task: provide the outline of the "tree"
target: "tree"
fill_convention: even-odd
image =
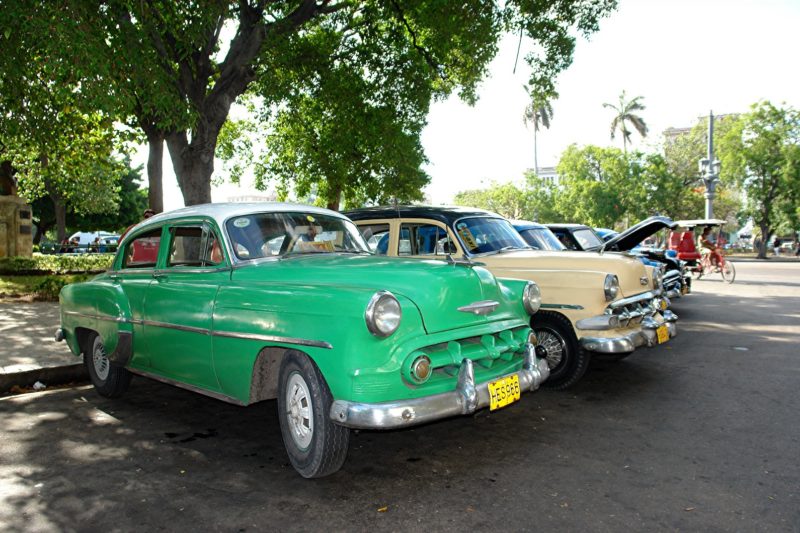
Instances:
[[[63,1],[57,17],[48,2],[32,0],[2,7],[0,21],[13,38],[3,43],[4,55],[23,58],[34,51],[54,60],[53,84],[64,78],[76,81],[104,112],[112,112],[144,131],[150,145],[149,174],[152,194],[159,188],[152,177],[159,172],[160,150],[165,140],[186,205],[209,202],[217,139],[233,104],[257,81],[263,116],[279,117],[269,125],[286,131],[288,119],[279,118],[299,98],[315,94],[324,75],[342,68],[368,86],[381,86],[388,74],[403,81],[373,96],[372,106],[398,123],[394,127],[406,136],[406,154],[413,154],[430,100],[458,92],[466,101],[474,101],[476,89],[496,51],[498,38],[506,31],[522,31],[537,42],[536,50],[526,58],[533,71],[529,85],[540,95],[552,94],[555,76],[572,62],[576,32],[586,35],[597,30],[598,20],[616,8],[616,0],[586,0],[530,2],[486,2],[472,0],[458,4],[426,1],[374,0],[364,2],[305,0],[290,3],[259,0],[188,2],[109,0],[99,3],[82,0]],[[330,153],[341,162],[335,168],[346,170],[369,149],[371,164],[360,170],[360,180],[378,178],[369,169],[391,170],[395,177],[419,183],[420,172],[406,172],[410,163],[389,154],[394,147],[362,143],[355,135],[351,146],[328,134],[316,140],[335,143],[331,146],[306,141],[296,146],[308,152],[299,168],[328,168],[324,160]],[[360,87],[355,94],[347,90],[331,91],[325,108],[307,107],[302,116],[322,125],[329,116],[342,116],[340,109],[357,107],[367,95]],[[344,175],[324,176],[329,205],[333,205]],[[366,195],[379,189],[380,185],[362,183]],[[278,164],[271,169],[292,171],[292,165]],[[16,32],[25,31],[24,40],[16,39]],[[374,160],[388,154],[388,158],[376,164]],[[4,70],[13,78],[14,68]],[[285,153],[276,160],[286,162]]]
[[[648,130],[647,126],[643,119],[634,112],[645,110],[645,105],[641,103],[642,96],[635,97],[630,100],[626,100],[626,95],[624,89],[619,97],[619,101],[618,105],[607,103],[602,104],[604,108],[612,109],[616,113],[611,123],[610,134],[610,138],[614,141],[618,129],[623,138],[623,150],[627,155],[627,145],[631,140],[631,132],[628,128],[628,123],[630,123],[642,137],[646,137]]]
[[[524,110],[523,116],[523,120],[526,125],[532,124],[534,132],[534,167],[535,173],[537,176],[539,172],[538,157],[538,143],[537,134],[540,128],[540,125],[548,129],[553,115],[553,110],[550,101],[546,100],[531,100]]]
[[[500,184],[493,181],[488,188],[483,190],[470,190],[457,193],[454,198],[454,204],[485,209],[495,212],[506,218],[513,219],[530,218],[532,212],[527,205],[527,196],[523,190],[511,183]]]
[[[751,217],[759,228],[762,238],[758,258],[766,258],[767,244],[772,237],[775,229],[797,209],[797,191],[800,186],[800,114],[796,109],[786,106],[779,107],[765,101],[753,105],[750,110],[725,136],[719,150],[723,168],[730,178],[737,182],[746,194],[744,214]]]
[[[639,176],[641,169],[639,165],[629,166],[628,157],[616,148],[603,148],[590,145],[582,148],[572,144],[563,153],[556,169],[559,176],[560,189],[555,198],[557,211],[568,215],[568,220],[603,227],[611,227],[631,211],[631,205],[643,195],[641,191],[642,181]]]

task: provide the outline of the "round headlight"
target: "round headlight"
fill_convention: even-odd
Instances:
[[[604,292],[606,301],[611,301],[615,299],[619,292],[619,282],[617,276],[612,274],[608,274],[605,279],[604,284]]]
[[[374,335],[382,338],[387,337],[396,331],[399,326],[402,315],[400,304],[393,294],[387,291],[377,291],[371,298],[367,306],[365,313],[365,319],[368,330]]]
[[[662,287],[663,281],[663,272],[661,268],[654,268],[653,279],[653,288],[658,289]]]
[[[528,282],[523,292],[523,306],[528,313],[532,315],[538,311],[541,305],[541,294],[538,285],[534,282]]]

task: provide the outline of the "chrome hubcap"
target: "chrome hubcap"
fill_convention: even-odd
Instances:
[[[104,381],[109,376],[110,363],[105,352],[104,347],[98,336],[94,343],[92,358],[94,370],[98,378]]]
[[[565,348],[565,343],[560,336],[549,330],[540,330],[536,332],[538,340],[540,346],[544,347],[547,353],[546,360],[551,370],[558,366],[563,360],[566,347]]]
[[[313,434],[313,409],[310,399],[310,393],[306,382],[299,374],[295,373],[290,376],[286,390],[286,404],[288,425],[292,438],[297,446],[301,449],[306,449],[310,445]]]

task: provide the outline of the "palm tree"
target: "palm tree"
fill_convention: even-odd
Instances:
[[[541,100],[534,98],[526,107],[523,116],[524,124],[532,123],[534,128],[534,156],[535,172],[537,176],[539,172],[538,159],[538,150],[537,133],[541,125],[549,129],[551,120],[553,116],[552,106],[549,101],[543,99]]]
[[[641,103],[643,96],[637,96],[626,102],[626,95],[624,89],[619,98],[619,106],[612,104],[604,103],[602,107],[612,109],[617,113],[611,123],[610,138],[614,141],[616,132],[618,129],[622,135],[624,152],[627,153],[627,145],[631,138],[631,131],[626,127],[629,122],[643,138],[647,136],[648,128],[642,117],[634,113],[645,109],[645,105]]]

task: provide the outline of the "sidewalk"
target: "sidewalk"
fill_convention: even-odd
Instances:
[[[59,325],[58,302],[0,302],[0,394],[6,393],[14,386],[29,387],[38,381],[46,385],[52,385],[86,379],[86,374],[80,358],[74,356],[64,342],[55,342],[54,334]]]

